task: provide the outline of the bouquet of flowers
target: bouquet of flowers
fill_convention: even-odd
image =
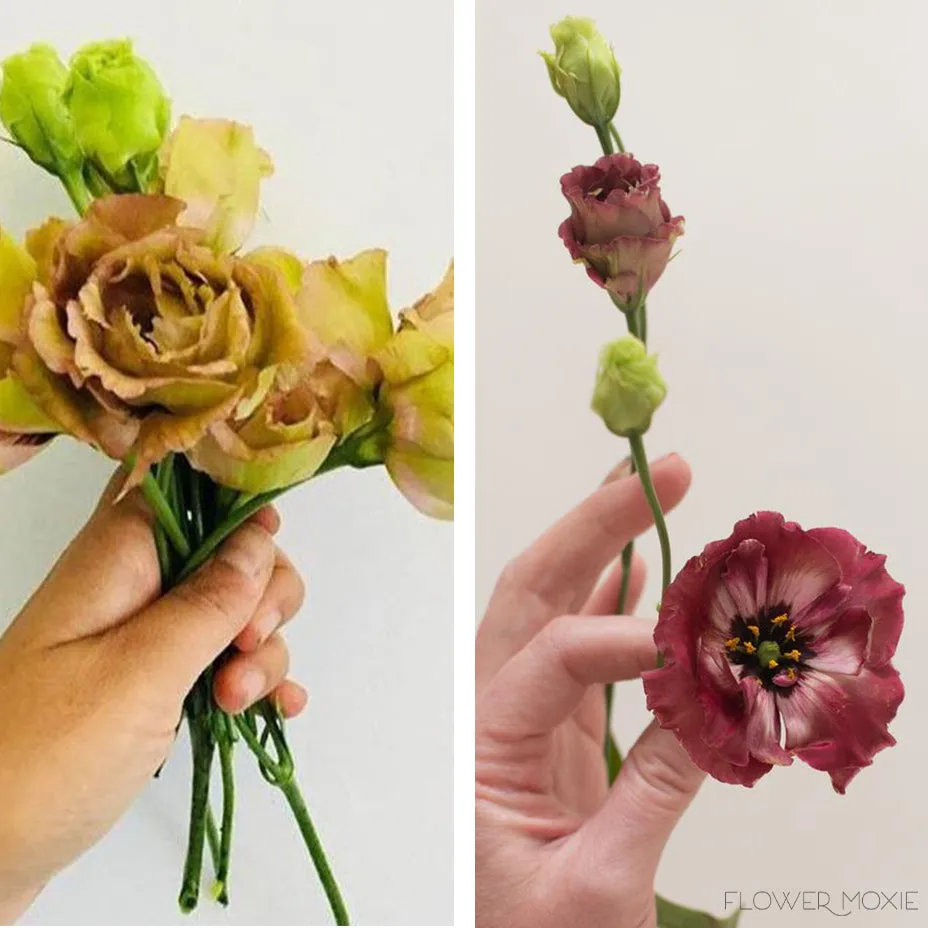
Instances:
[[[138,487],[156,515],[156,541],[165,589],[195,571],[239,525],[288,488],[337,468],[386,466],[397,487],[422,513],[448,520],[453,514],[453,272],[394,323],[386,295],[386,252],[375,248],[348,259],[305,260],[288,250],[268,247],[241,252],[257,214],[260,184],[274,168],[249,127],[223,119],[181,118],[172,129],[171,105],[152,67],[135,55],[130,41],[105,41],[84,46],[65,66],[54,49],[39,44],[2,62],[0,119],[23,154],[62,182],[79,216],[48,219],[18,243],[0,227],[0,474],[29,459],[58,435],[71,435],[123,464],[121,495]],[[237,716],[224,714],[212,700],[212,668],[203,673],[184,703],[193,756],[191,819],[179,906],[189,913],[199,902],[204,855],[208,849],[215,871],[214,899],[227,904],[234,812],[234,748],[240,744],[253,754],[265,779],[285,795],[326,892],[336,923],[349,925],[347,911],[297,783],[281,713],[270,697]],[[213,812],[213,767],[218,758],[221,799]]]
[[[727,539],[711,542],[673,577],[668,530],[649,473],[643,438],[668,391],[648,342],[648,301],[684,231],[683,216],[675,216],[661,195],[659,168],[627,153],[615,122],[621,95],[621,70],[611,47],[589,19],[568,17],[550,29],[556,51],[543,54],[554,90],[596,134],[603,155],[593,164],[576,167],[561,178],[561,188],[571,210],[559,233],[570,254],[619,311],[628,333],[602,348],[591,406],[611,432],[628,440],[633,465],[654,516],[662,557],[662,594],[655,636],[659,666],[643,675],[648,707],[663,727],[673,731],[696,765],[720,781],[751,787],[775,766],[789,766],[795,757],[828,774],[836,791],[843,794],[852,778],[895,740],[887,730],[905,694],[892,660],[903,627],[903,587],[886,572],[884,556],[873,553],[848,532],[834,527],[805,530],[776,512],[759,511],[738,522]],[[657,912],[660,928],[687,928],[737,924],[740,911],[723,921],[658,898]],[[604,748],[610,784],[619,773],[623,760],[607,722]],[[621,554],[625,572],[615,611],[625,613],[632,544]],[[607,688],[607,720],[612,694]]]

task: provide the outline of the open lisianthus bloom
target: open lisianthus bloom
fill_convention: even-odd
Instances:
[[[903,684],[891,663],[902,629],[904,589],[884,570],[885,557],[870,552],[847,532],[833,527],[805,531],[774,512],[760,512],[738,523],[729,539],[709,544],[702,554],[690,560],[664,594],[655,639],[665,665],[643,676],[648,703],[663,727],[673,729],[696,764],[719,780],[751,786],[775,765],[790,765],[794,756],[830,774],[835,789],[842,794],[859,769],[870,764],[878,751],[895,743],[887,728],[904,696]]]
[[[167,196],[121,195],[96,200],[82,221],[71,224],[53,220],[28,238],[35,271],[33,289],[20,308],[20,319],[10,318],[11,367],[17,381],[58,428],[97,446],[115,458],[135,454],[137,475],[169,451],[188,451],[211,425],[256,404],[269,389],[279,368],[300,363],[307,351],[292,299],[279,272],[217,251],[205,244],[203,231],[176,225],[185,204]]]
[[[584,263],[591,279],[609,291],[624,306],[630,307],[640,295],[646,295],[661,276],[670,258],[673,244],[684,231],[683,216],[673,217],[661,195],[659,170],[656,165],[639,163],[632,155],[622,153],[605,156],[590,166],[578,166],[561,178],[562,191],[571,206],[571,216],[562,223],[559,233],[574,260]]]

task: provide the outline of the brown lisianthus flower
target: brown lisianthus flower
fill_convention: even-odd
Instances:
[[[254,409],[273,385],[280,371],[300,363],[306,352],[305,336],[297,320],[293,299],[279,270],[219,251],[207,243],[203,230],[177,225],[185,203],[164,195],[122,195],[96,200],[82,221],[69,225],[55,219],[30,236],[27,245],[36,262],[38,278],[23,311],[22,335],[11,362],[18,379],[43,411],[68,432],[123,460],[133,454],[135,465],[130,484],[141,478],[149,465],[169,452],[186,452],[214,425],[245,407]]]
[[[610,292],[623,309],[631,309],[639,298],[645,297],[666,268],[675,241],[684,231],[683,216],[674,217],[660,194],[660,171],[656,165],[639,163],[632,155],[621,153],[600,158],[593,166],[578,166],[561,178],[562,192],[571,205],[571,216],[562,223],[559,233],[574,260],[584,264],[591,279]]]

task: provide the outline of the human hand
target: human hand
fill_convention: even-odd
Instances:
[[[656,665],[652,620],[613,615],[621,579],[620,566],[595,590],[597,579],[628,542],[654,524],[637,477],[617,473],[510,564],[497,584],[477,639],[476,806],[476,919],[478,928],[648,928],[655,927],[654,879],[664,845],[704,779],[672,734],[651,723],[627,756],[615,784],[609,789],[604,757],[605,683],[633,679]],[[662,507],[668,511],[681,501],[691,481],[689,467],[673,454],[654,464],[652,474]],[[644,584],[643,564],[635,559],[630,580],[629,608],[633,611]]]
[[[271,692],[285,717],[299,713],[306,703],[305,690],[287,679],[288,651],[277,629],[300,609],[304,587],[294,568],[272,541],[280,522],[274,509],[263,509],[231,536],[212,560],[182,584],[160,597],[160,574],[149,509],[136,492],[114,505],[112,483],[89,521],[0,641],[0,924],[17,919],[48,879],[103,836],[157,771],[173,744],[185,696],[204,669],[234,641],[237,650],[215,674],[214,693],[220,708],[235,714]]]

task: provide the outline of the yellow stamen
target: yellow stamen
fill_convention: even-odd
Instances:
[[[783,656],[791,660],[796,661],[800,661],[801,653],[799,649],[795,649],[789,652],[785,652]]]
[[[744,647],[747,654],[751,654],[755,653],[756,649],[755,645],[750,642],[745,642]]]
[[[789,667],[786,671],[788,679],[792,681],[796,679],[797,675],[797,670],[793,667]]]
[[[795,641],[796,626],[792,625],[788,631],[785,637],[786,641]]]
[[[759,638],[760,634],[760,630],[758,626],[747,626],[748,630],[751,631],[755,638]]]
[[[782,614],[770,620],[774,626],[778,626],[783,624],[790,620],[787,614]]]
[[[778,662],[775,660],[771,659],[768,663],[768,668],[770,669],[774,669],[778,667]]]
[[[730,639],[725,642],[725,646],[728,650],[732,651],[736,650],[742,639],[735,637]]]

